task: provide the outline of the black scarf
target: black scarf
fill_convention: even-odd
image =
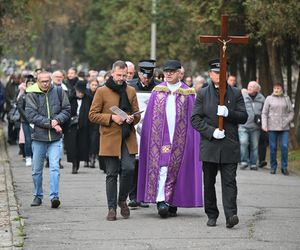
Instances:
[[[127,86],[126,82],[124,81],[122,85],[119,85],[114,82],[111,76],[106,82],[105,85],[113,91],[119,94],[120,97],[119,106],[120,109],[127,113],[131,113],[133,111],[132,110],[127,94],[126,90]],[[125,122],[122,125],[122,139],[123,139],[127,138],[130,134],[131,130],[133,126],[132,124],[127,124],[129,123]]]

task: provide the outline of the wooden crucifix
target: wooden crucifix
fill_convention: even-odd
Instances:
[[[249,37],[247,36],[228,36],[228,15],[222,15],[221,20],[221,35],[219,36],[213,36],[203,35],[199,36],[199,39],[200,43],[218,43],[220,47],[220,70],[219,93],[219,105],[224,105],[225,91],[226,93],[227,77],[226,69],[227,65],[227,54],[226,56],[227,48],[228,44],[232,43],[237,44],[244,44],[248,43]],[[223,117],[219,115],[219,129],[222,130],[224,126],[223,121]]]

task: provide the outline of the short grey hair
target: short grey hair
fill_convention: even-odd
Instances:
[[[131,61],[125,61],[125,62],[128,68],[130,66],[136,67],[135,66]]]
[[[121,60],[116,61],[114,64],[113,62],[112,69],[113,72],[116,68],[117,67],[122,68],[120,69],[124,69],[127,68],[127,64],[123,61]]]
[[[255,81],[251,81],[247,84],[249,85],[251,82],[251,84],[255,84],[255,85],[257,92],[260,92],[261,90],[261,88],[260,84],[259,84]]]
[[[47,71],[42,71],[38,73],[37,76],[38,81],[40,76],[41,75],[46,75],[47,74],[51,80],[51,73]]]

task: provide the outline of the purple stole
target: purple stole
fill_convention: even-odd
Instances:
[[[161,149],[161,155],[159,163],[160,168],[162,166],[168,166],[169,164],[171,152],[172,145],[171,145],[169,133],[168,125],[167,121],[166,112],[165,113],[163,127],[163,141]]]

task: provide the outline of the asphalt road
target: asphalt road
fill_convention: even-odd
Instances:
[[[261,249],[300,249],[300,178],[294,175],[284,176],[280,173],[273,175],[269,174],[269,169],[258,169],[260,171],[238,170],[238,214],[241,222],[231,230],[226,228],[222,205],[219,175],[217,182],[218,202],[220,210],[220,216],[214,229],[206,226],[207,219],[203,208],[187,209],[179,209],[177,218],[161,219],[158,215],[154,204],[147,208],[139,208],[131,211],[131,218],[123,219],[118,212],[118,221],[109,222],[105,219],[107,212],[105,189],[105,174],[97,168],[93,169],[80,167],[78,175],[71,175],[71,164],[63,161],[64,169],[61,170],[60,189],[61,206],[57,209],[51,209],[48,197],[49,183],[48,169],[44,169],[44,190],[45,196],[41,207],[29,207],[33,198],[32,191],[31,168],[27,167],[18,154],[18,146],[9,146],[8,149],[17,200],[20,206],[19,213],[24,220],[25,234],[24,249],[117,249]]]

